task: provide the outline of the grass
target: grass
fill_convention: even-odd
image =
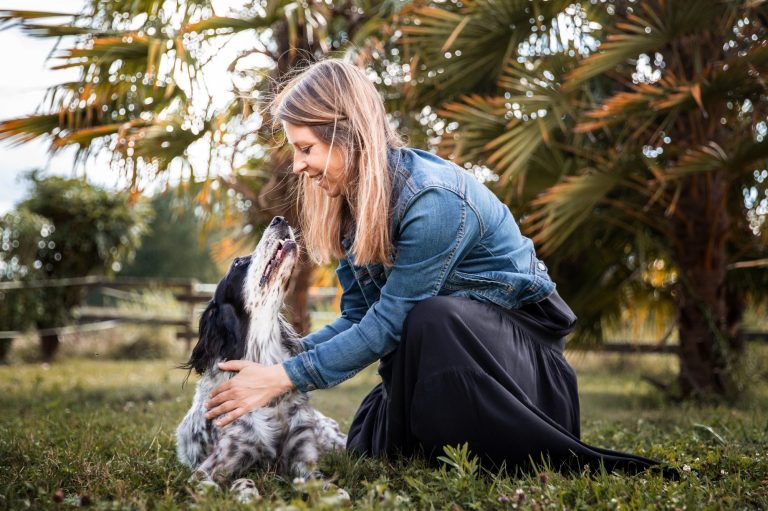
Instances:
[[[640,373],[672,378],[674,358],[666,356],[630,357],[569,354],[579,376],[584,441],[604,447],[625,450],[693,468],[678,481],[665,481],[657,475],[623,476],[596,471],[566,476],[543,469],[541,473],[515,477],[484,473],[467,454],[457,449],[447,454],[445,464],[436,470],[416,461],[384,462],[338,454],[323,458],[321,468],[352,494],[352,507],[371,509],[768,509],[768,385],[765,378],[765,350],[756,348],[749,358],[754,376],[743,404],[734,407],[667,404],[651,386],[641,381]],[[252,473],[264,498],[247,507],[225,494],[195,494],[185,482],[191,473],[175,460],[174,430],[191,402],[194,379],[182,390],[184,372],[172,368],[179,360],[118,361],[68,357],[51,366],[18,362],[0,369],[0,509],[70,509],[87,503],[91,509],[271,509],[334,508],[342,504],[312,482],[294,484],[271,473]],[[313,403],[347,429],[357,404],[377,380],[371,368],[333,390],[313,392]]]

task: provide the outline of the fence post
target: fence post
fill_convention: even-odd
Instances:
[[[191,350],[191,345],[195,335],[195,331],[193,327],[195,320],[195,304],[194,300],[189,300],[187,303],[189,320],[185,329],[185,335],[186,351],[188,354]],[[197,287],[197,279],[192,279],[187,283],[185,293],[187,296],[192,296]]]

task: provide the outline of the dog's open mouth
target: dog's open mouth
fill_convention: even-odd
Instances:
[[[268,262],[259,282],[260,287],[265,285],[268,281],[270,277],[280,265],[284,258],[288,253],[297,249],[297,246],[295,241],[291,239],[287,239],[283,240],[279,240],[272,256]]]

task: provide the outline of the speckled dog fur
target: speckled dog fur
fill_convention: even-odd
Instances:
[[[337,423],[311,407],[305,394],[296,391],[284,395],[268,406],[246,414],[224,427],[216,426],[212,420],[206,420],[204,403],[214,387],[232,377],[235,373],[218,370],[217,363],[224,360],[241,359],[266,364],[277,364],[302,350],[298,336],[280,314],[285,290],[297,259],[298,250],[292,230],[284,219],[276,217],[267,229],[255,250],[250,256],[235,259],[227,274],[218,285],[214,295],[200,319],[200,339],[185,367],[203,375],[197,386],[192,406],[176,430],[178,460],[193,469],[198,480],[223,484],[252,468],[274,467],[281,473],[304,477],[314,475],[318,456],[322,451],[344,449],[347,437],[339,432]]]

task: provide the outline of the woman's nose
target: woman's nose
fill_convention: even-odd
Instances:
[[[292,168],[294,173],[299,174],[307,169],[306,168],[306,164],[303,160],[303,159],[298,157],[294,157],[293,164]]]

